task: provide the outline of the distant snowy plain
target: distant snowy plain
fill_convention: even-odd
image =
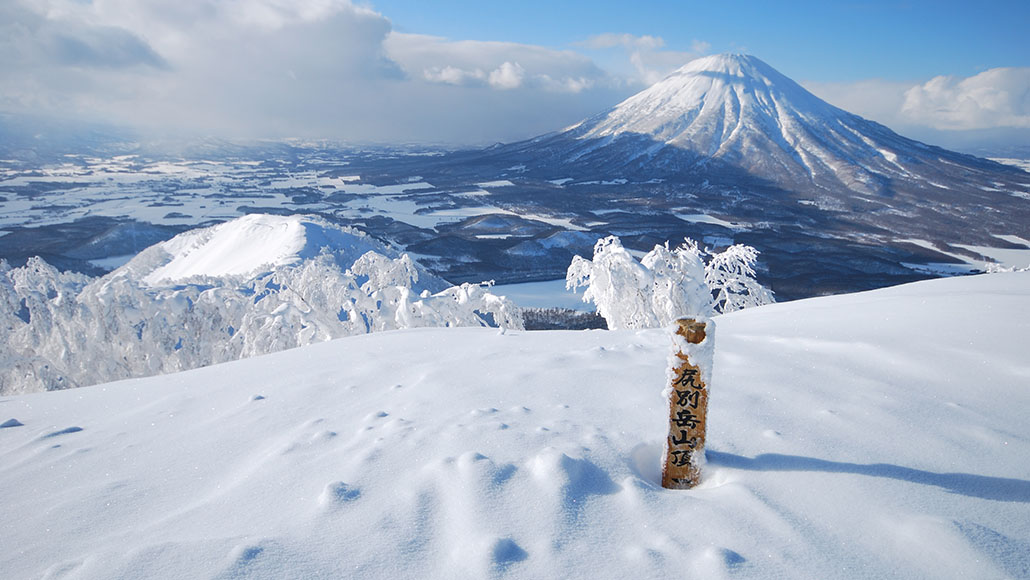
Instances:
[[[667,423],[667,404],[661,397],[671,342],[666,331],[503,332],[496,329],[417,329],[352,337],[193,371],[65,391],[0,398],[0,568],[5,578],[928,578],[1030,578],[1030,363],[1025,341],[1030,329],[1030,271],[938,280],[870,292],[776,304],[719,317],[704,482],[692,491],[668,491],[659,486],[659,457]]]

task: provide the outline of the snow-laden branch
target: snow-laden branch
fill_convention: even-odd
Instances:
[[[612,329],[661,327],[682,316],[704,317],[773,302],[772,293],[755,280],[754,266],[759,252],[750,246],[734,245],[720,253],[711,254],[707,264],[704,259],[708,253],[699,249],[696,243],[689,239],[673,250],[667,244],[657,245],[638,262],[622,245],[618,237],[610,236],[596,242],[593,260],[575,256],[567,272],[567,288],[574,289],[585,286],[584,301],[592,301]]]

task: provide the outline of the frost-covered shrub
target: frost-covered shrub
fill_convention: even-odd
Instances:
[[[36,257],[17,269],[0,260],[0,394],[59,389],[195,368],[346,336],[385,330],[433,326],[499,326],[521,329],[520,311],[511,302],[488,293],[489,284],[465,284],[432,294],[427,290],[418,295],[411,289],[418,278],[418,270],[407,255],[394,259],[370,251],[359,258],[350,269],[342,270],[333,255],[325,254],[251,278],[241,276],[197,277],[176,286],[149,287],[124,271],[96,279],[60,272]]]
[[[1011,266],[1007,266],[994,262],[987,262],[984,272],[989,274],[1000,273],[1021,272],[1030,271],[1030,265],[1025,267]]]
[[[617,237],[610,236],[596,242],[593,260],[575,256],[568,270],[566,280],[568,289],[586,287],[583,300],[594,302],[600,315],[604,317],[610,329],[643,328],[663,326],[682,316],[707,316],[773,302],[772,293],[756,281],[754,267],[758,252],[750,246],[735,245],[720,253],[711,254],[706,265],[704,252],[690,238],[673,250],[666,244],[656,246],[638,262],[623,246]]]
[[[705,282],[712,291],[715,311],[725,313],[774,302],[773,293],[756,280],[754,267],[759,253],[754,247],[736,243],[720,253],[713,254],[705,268]]]
[[[598,241],[595,246],[593,261],[575,256],[567,272],[567,287],[571,289],[586,286],[583,300],[594,302],[600,315],[605,318],[610,329],[655,327],[660,325],[652,301],[654,295],[653,278],[648,270],[627,252],[618,238],[612,236]]]

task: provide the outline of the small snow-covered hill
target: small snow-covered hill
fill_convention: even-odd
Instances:
[[[188,231],[147,248],[114,274],[129,276],[148,286],[171,286],[195,279],[236,277],[251,278],[284,266],[295,266],[306,260],[318,257],[323,250],[331,254],[336,262],[345,268],[370,250],[393,258],[399,254],[359,230],[328,223],[324,218],[307,215],[288,215],[249,214],[224,223]],[[435,290],[446,285],[420,268],[419,277],[431,279]]]
[[[147,283],[172,282],[195,276],[252,275],[261,269],[297,263],[303,259],[317,256],[321,248],[346,249],[355,258],[373,249],[382,251],[382,245],[374,242],[354,231],[328,227],[322,220],[300,216],[281,216],[252,214],[213,227],[186,233],[158,245],[152,251],[163,250],[171,259],[147,275],[144,279]]]
[[[1026,578],[1030,570],[1030,388],[1025,338],[1030,327],[1030,272],[931,281],[871,292],[770,305],[719,317],[704,483],[690,492],[659,488],[659,455],[668,419],[662,396],[671,341],[665,331],[503,332],[496,329],[419,329],[352,337],[193,371],[67,391],[0,397],[0,568],[8,578],[660,578]]]

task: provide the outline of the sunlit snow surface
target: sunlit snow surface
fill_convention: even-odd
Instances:
[[[984,246],[974,246],[959,244],[953,244],[957,248],[964,249],[978,257],[943,250],[929,241],[916,239],[898,240],[902,242],[926,248],[950,257],[954,259],[955,263],[905,264],[911,268],[944,276],[965,274],[976,271],[983,272],[994,266],[1007,269],[1030,269],[1030,241],[1018,236],[996,234],[995,237],[1023,248],[1008,249]]]
[[[1002,158],[991,158],[991,160],[1004,164],[1011,165],[1017,167],[1026,171],[1030,172],[1030,159]]]
[[[931,281],[873,292],[778,304],[719,317],[716,365],[711,397],[708,462],[701,488],[671,492],[658,487],[659,455],[668,417],[661,394],[670,339],[663,331],[507,332],[461,329],[403,331],[349,338],[186,373],[0,400],[0,568],[5,578],[658,578],[1026,578],[1030,573],[1030,364],[1025,340],[1030,327],[1030,272]]]
[[[198,276],[219,277],[237,275],[251,275],[279,266],[296,264],[306,258],[316,257],[322,247],[349,250],[356,258],[365,252],[382,248],[380,244],[366,240],[363,235],[333,226],[318,218],[309,216],[283,216],[250,214],[219,225],[190,231],[157,245],[168,254],[167,262],[153,269],[143,278],[143,282],[151,285],[178,281]]]

